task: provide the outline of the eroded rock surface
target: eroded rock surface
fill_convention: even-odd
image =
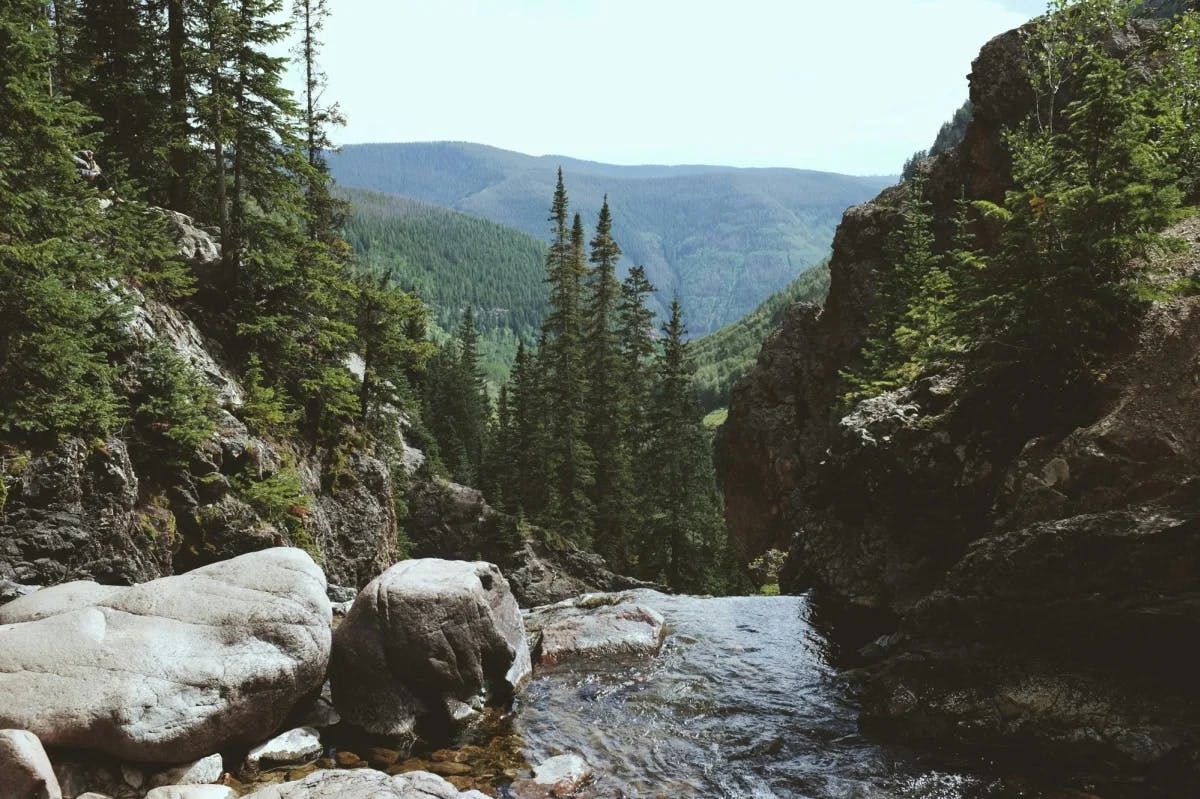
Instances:
[[[476,791],[461,792],[439,776],[425,772],[413,772],[393,776],[370,769],[357,769],[350,771],[319,771],[299,781],[269,786],[247,795],[247,799],[488,799],[485,795]]]

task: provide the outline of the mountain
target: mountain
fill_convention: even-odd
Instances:
[[[845,208],[869,199],[895,179],[890,177],[859,177],[792,169],[743,169],[709,166],[617,166],[556,156],[535,157],[471,143],[440,142],[348,145],[329,159],[334,178],[343,186],[405,196],[488,219],[546,240],[549,230],[546,218],[558,167],[562,166],[573,208],[581,212],[590,230],[606,193],[613,211],[615,236],[625,252],[624,265],[642,264],[658,290],[656,302],[662,312],[675,292],[681,297],[692,336],[705,335],[741,318],[828,254],[833,232]]]
[[[493,382],[503,382],[520,340],[533,344],[543,316],[547,295],[544,283],[545,244],[526,233],[487,220],[409,198],[342,187],[339,195],[352,203],[353,211],[344,227],[344,235],[362,261],[375,273],[390,272],[396,285],[417,293],[432,309],[434,322],[441,331],[454,331],[466,306],[473,306],[481,336],[482,367]]]
[[[777,327],[785,312],[796,303],[822,303],[829,289],[829,270],[827,260],[806,271],[785,288],[772,295],[750,314],[692,343],[691,352],[695,367],[697,392],[706,411],[715,410],[727,406],[733,386],[754,364],[764,340]]]

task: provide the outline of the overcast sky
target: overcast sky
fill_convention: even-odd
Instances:
[[[703,163],[743,166],[788,166],[858,174],[894,174],[913,150],[929,146],[939,126],[966,99],[969,65],[986,40],[1041,13],[1043,0],[523,0],[333,0],[323,60],[330,77],[330,97],[338,99],[350,123],[336,135],[341,143],[452,140],[473,141],[535,155],[558,154],[613,163]]]

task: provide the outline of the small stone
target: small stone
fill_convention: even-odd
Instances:
[[[345,751],[340,751],[336,753],[335,760],[338,766],[345,768],[364,768],[369,765],[363,759],[353,752]]]
[[[141,769],[124,763],[121,767],[122,777],[126,784],[131,787],[137,789],[142,787],[145,782],[145,774]],[[170,780],[159,784],[175,784],[175,780]]]
[[[214,754],[189,764],[185,764],[153,775],[149,781],[150,788],[164,786],[202,784],[213,784],[219,781],[224,769],[222,755]]]
[[[434,752],[430,755],[430,759],[435,762],[448,762],[459,763],[466,762],[468,755],[465,750],[443,749]]]
[[[472,770],[470,766],[461,763],[449,762],[444,761],[442,762],[435,762],[430,764],[428,770],[433,773],[446,777],[451,776],[459,776],[469,774]]]
[[[282,734],[252,749],[246,759],[247,768],[254,771],[280,766],[301,764],[319,757],[322,751],[320,733],[313,727],[301,727]]]
[[[393,765],[399,760],[400,752],[396,750],[379,747],[373,747],[368,750],[367,757],[367,761],[372,767],[380,770],[384,770]]]
[[[575,792],[592,778],[594,772],[582,757],[572,754],[566,754],[548,759],[534,769],[534,782],[540,785],[547,786],[555,796],[566,796]]]

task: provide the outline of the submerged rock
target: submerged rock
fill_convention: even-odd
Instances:
[[[582,757],[574,754],[565,754],[548,759],[534,768],[533,778],[515,781],[512,787],[513,793],[520,799],[554,799],[573,796],[593,778],[593,770]]]
[[[62,793],[58,781],[43,747],[37,736],[25,730],[5,729],[0,731],[0,796],[4,799],[62,799]]]
[[[575,657],[634,657],[655,655],[660,650],[666,635],[665,618],[655,610],[635,601],[633,594],[588,594],[552,605],[536,608],[527,615],[525,622],[533,643],[533,648],[540,663],[551,664]]]
[[[421,726],[435,738],[473,719],[488,704],[504,704],[530,678],[530,657],[519,609],[500,570],[489,563],[424,559],[403,562],[386,571],[362,590],[335,636],[330,674],[334,703],[344,720],[378,735],[411,735]]]
[[[8,698],[0,707],[0,724],[30,729],[51,745],[101,751],[129,761],[169,762],[201,757],[229,746],[252,746],[275,731],[296,702],[319,687],[329,661],[331,616],[324,575],[308,555],[298,549],[280,548],[249,554],[188,573],[118,590],[81,592],[77,585],[46,589],[0,607],[0,694]]]

